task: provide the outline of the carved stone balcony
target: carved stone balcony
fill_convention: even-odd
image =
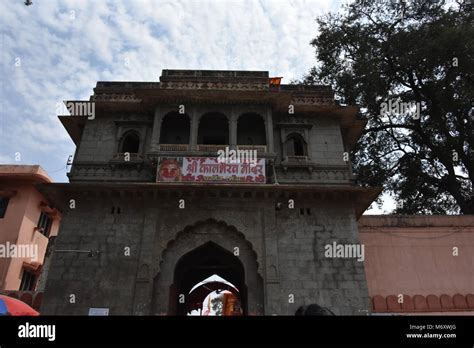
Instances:
[[[141,154],[135,153],[118,153],[114,155],[113,161],[126,162],[132,162],[143,161],[143,157]]]
[[[288,164],[307,164],[309,161],[308,157],[306,156],[286,156],[284,162]]]
[[[141,168],[143,164],[144,160],[142,155],[137,153],[116,153],[113,158],[110,162],[111,167],[114,168],[118,166],[134,166],[138,168]]]
[[[309,156],[285,156],[280,164],[285,172],[289,168],[295,167],[306,168],[311,171],[312,166],[314,165],[308,157]]]

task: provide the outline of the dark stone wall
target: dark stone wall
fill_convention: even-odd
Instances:
[[[327,199],[321,202],[296,200],[294,209],[275,210],[276,200],[270,198],[186,197],[184,210],[178,208],[180,196],[167,196],[154,199],[141,196],[131,197],[101,194],[91,197],[77,198],[76,208],[65,213],[56,243],[42,306],[42,314],[87,315],[89,307],[108,307],[111,315],[135,314],[140,315],[168,313],[169,287],[172,283],[175,264],[183,255],[209,241],[214,242],[232,253],[236,246],[240,251],[239,258],[244,266],[249,296],[249,314],[294,314],[300,305],[317,303],[328,308],[336,314],[363,314],[368,308],[368,297],[363,264],[353,259],[333,259],[324,257],[324,245],[336,241],[340,243],[358,243],[356,220],[350,203]],[[100,250],[91,257],[86,253],[64,252],[59,250]],[[71,295],[75,295],[75,303],[70,303]],[[126,247],[130,248],[130,255],[125,255]]]

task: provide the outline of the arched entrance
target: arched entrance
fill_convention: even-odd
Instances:
[[[203,296],[197,296],[197,300],[190,295],[191,289],[198,283],[210,276],[217,275],[234,285],[238,290],[238,298],[244,314],[257,315],[264,315],[263,279],[258,272],[258,257],[251,244],[242,233],[238,232],[234,227],[212,219],[208,219],[187,227],[177,234],[175,238],[167,243],[167,247],[159,256],[157,273],[154,279],[152,299],[152,314],[159,315],[186,315],[192,302],[196,303]]]
[[[174,274],[174,282],[171,288],[174,289],[174,296],[171,296],[170,300],[176,303],[170,303],[170,308],[176,307],[176,315],[186,315],[197,304],[202,304],[203,300],[213,289],[208,287],[209,291],[203,291],[197,294],[196,291],[191,292],[192,288],[201,281],[213,275],[217,275],[235,285],[239,292],[241,304],[244,314],[247,314],[247,303],[244,267],[238,257],[213,242],[208,242],[203,245],[193,250],[181,257],[176,266]]]

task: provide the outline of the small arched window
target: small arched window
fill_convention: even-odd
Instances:
[[[139,136],[134,132],[128,132],[124,137],[122,143],[121,149],[120,153],[137,153],[139,152],[140,142]]]
[[[286,143],[286,155],[289,156],[306,156],[306,145],[304,140],[301,135],[297,134],[293,134],[289,136],[288,137]]]

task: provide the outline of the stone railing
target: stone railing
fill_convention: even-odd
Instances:
[[[187,151],[189,147],[189,145],[187,144],[160,144],[159,147],[159,151]]]
[[[212,145],[198,144],[197,147],[198,151],[209,152],[213,152],[217,153],[218,150],[225,150],[226,147],[230,147],[230,145]]]
[[[267,152],[267,146],[265,145],[237,145],[237,149],[240,150],[256,150],[257,152],[257,154],[262,154]]]
[[[184,152],[189,150],[189,144],[159,144],[159,151],[180,152]],[[197,150],[204,152],[216,152],[219,150],[225,150],[226,147],[230,147],[230,145],[213,145],[201,144],[197,146]],[[262,154],[266,153],[267,149],[267,145],[237,145],[237,150],[256,150],[258,154]]]

